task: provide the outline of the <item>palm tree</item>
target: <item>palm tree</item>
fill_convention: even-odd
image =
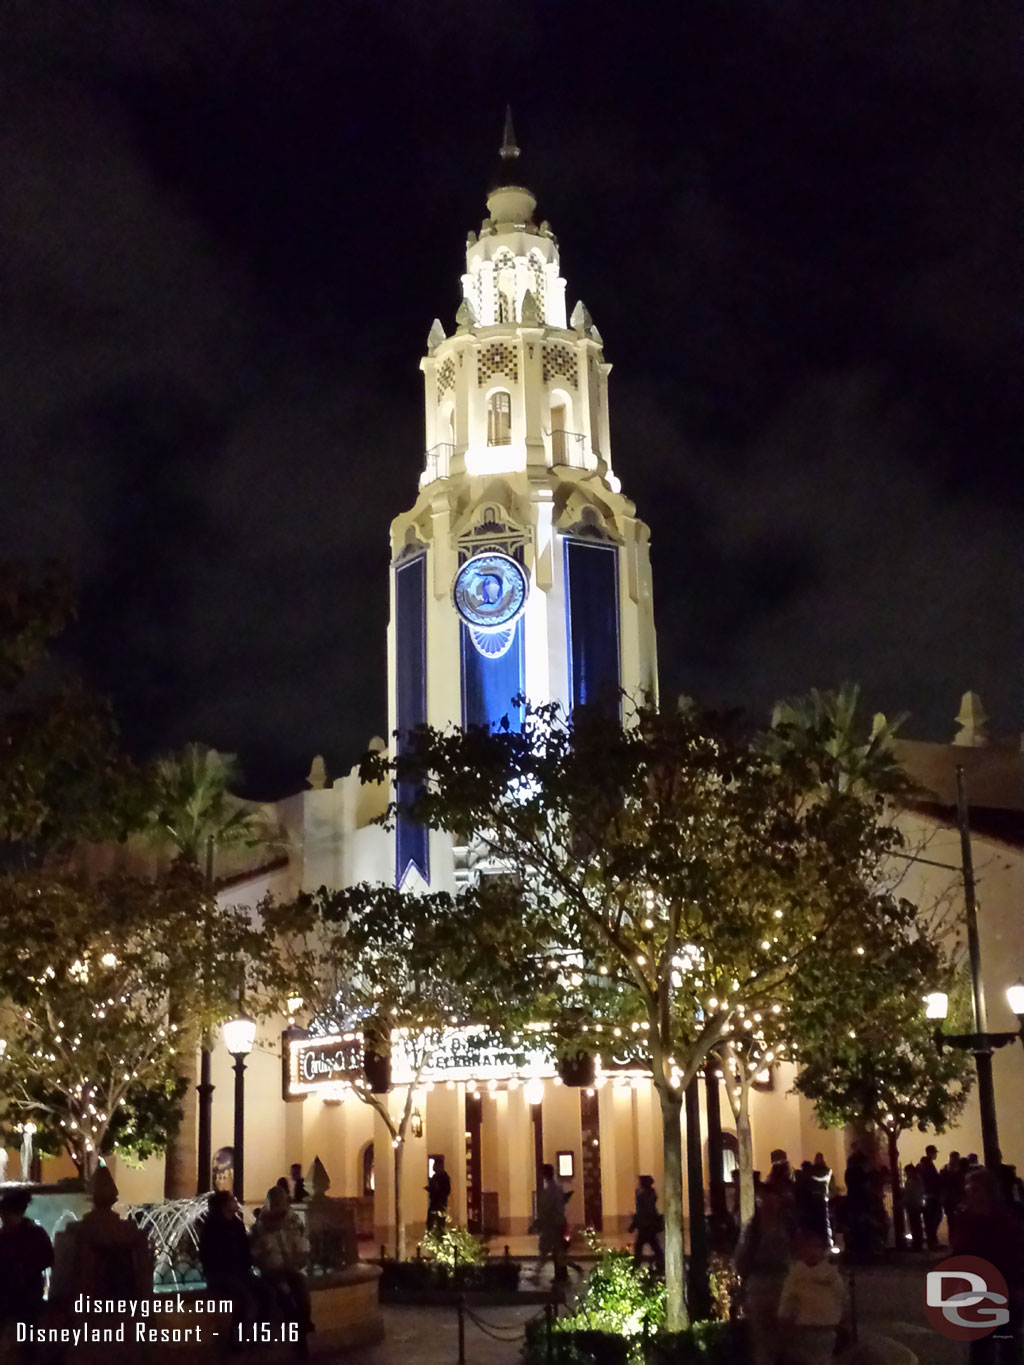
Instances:
[[[913,784],[898,760],[895,750],[897,731],[906,719],[906,712],[890,722],[882,712],[874,714],[869,733],[860,718],[860,686],[844,682],[839,688],[828,692],[813,688],[805,695],[776,703],[772,718],[772,729],[781,733],[784,744],[798,748],[809,745],[819,748],[834,760],[832,783],[837,791],[871,792],[894,796],[908,791]]]
[[[205,920],[205,907],[215,891],[214,864],[216,851],[232,847],[251,847],[272,842],[273,833],[261,809],[233,795],[230,788],[241,778],[235,757],[192,742],[179,751],[156,760],[151,771],[151,794],[145,829],[153,844],[174,850],[176,858],[205,871],[203,902],[197,909]],[[171,1002],[171,1019],[183,1032],[181,1073],[188,1083],[182,1104],[182,1121],[168,1143],[165,1159],[165,1198],[184,1198],[209,1187],[209,1147],[208,1114],[203,1114],[197,1154],[198,1084],[209,1086],[210,1039],[205,1021],[201,1028],[183,1001]],[[202,1076],[197,1071],[196,1047],[202,1043]],[[199,1171],[199,1155],[204,1169]],[[207,956],[214,945],[208,944]]]

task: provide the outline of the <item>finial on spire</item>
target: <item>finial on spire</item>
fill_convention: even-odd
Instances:
[[[516,160],[520,155],[520,149],[516,142],[512,116],[511,105],[506,105],[502,145],[500,151],[500,155],[503,161]]]

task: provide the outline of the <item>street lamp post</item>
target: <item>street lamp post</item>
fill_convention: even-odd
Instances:
[[[227,1049],[234,1059],[234,1137],[233,1193],[240,1203],[244,1198],[244,1086],[245,1058],[251,1053],[255,1038],[256,1022],[241,1011],[237,1017],[224,1023],[221,1029]]]
[[[938,1024],[948,1016],[948,995],[943,992],[932,992],[926,998],[926,1013],[928,1018],[937,1021],[933,1039],[938,1050],[948,1046],[973,1053],[978,1071],[980,1112],[985,1166],[995,1170],[1000,1163],[997,1120],[992,1075],[992,1052],[1019,1039],[1024,1043],[1024,979],[1007,988],[1006,997],[1011,1010],[1017,1016],[1019,1028],[1015,1031],[996,1032],[980,1031],[968,1034],[946,1034]],[[987,1079],[987,1085],[982,1085],[983,1074]]]

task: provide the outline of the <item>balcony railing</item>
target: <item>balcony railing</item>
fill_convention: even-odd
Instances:
[[[440,478],[445,478],[450,474],[451,460],[455,450],[454,443],[440,443],[425,452],[425,469],[420,481],[422,487]]]
[[[555,428],[551,433],[552,463],[566,465],[579,468],[587,468],[585,433],[572,432]]]
[[[502,446],[512,444],[511,433],[497,433],[495,434],[489,434],[487,444],[490,446]]]

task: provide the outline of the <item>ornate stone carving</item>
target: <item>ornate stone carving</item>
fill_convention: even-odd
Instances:
[[[427,344],[427,348],[428,354],[433,354],[441,343],[445,340],[446,334],[442,325],[439,319],[435,318],[428,333]]]
[[[543,320],[537,298],[531,290],[527,290],[524,295],[521,308],[521,321],[524,326],[542,326]]]

